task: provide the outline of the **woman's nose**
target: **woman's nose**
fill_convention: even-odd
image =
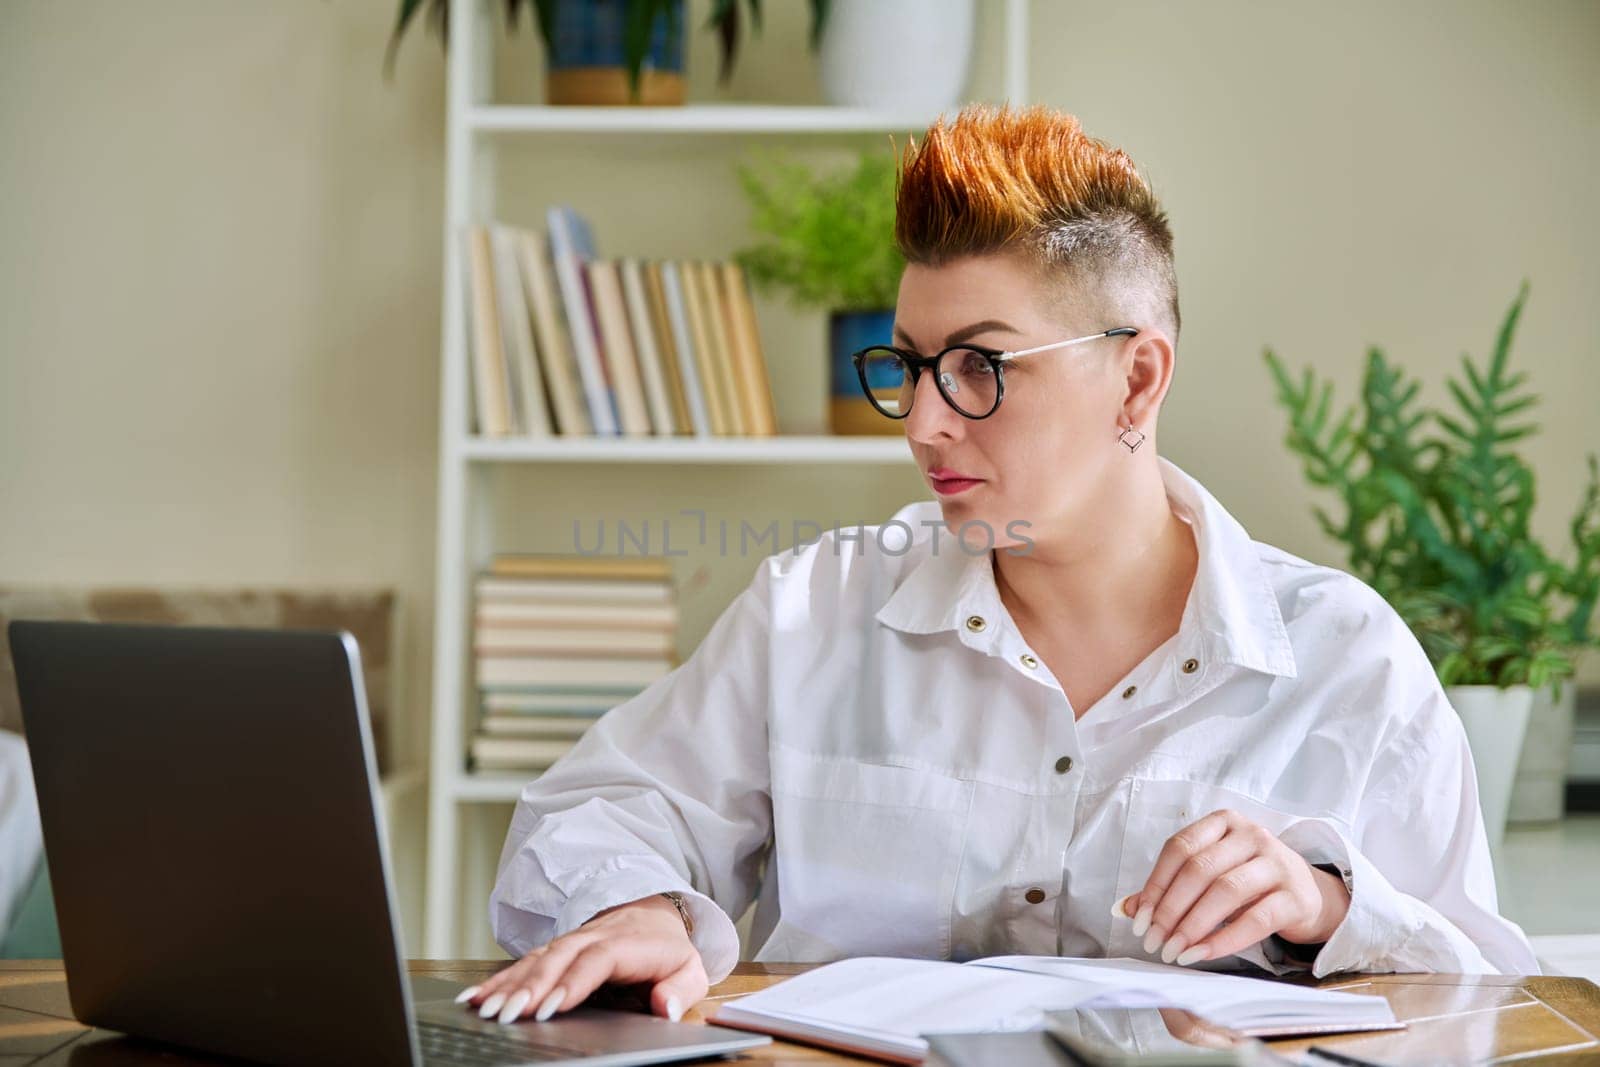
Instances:
[[[905,428],[908,438],[919,441],[931,440],[940,436],[958,436],[964,429],[965,419],[948,404],[938,389],[933,370],[929,369],[920,374],[913,391],[913,403],[905,421]]]

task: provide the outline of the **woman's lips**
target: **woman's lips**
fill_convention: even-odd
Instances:
[[[932,480],[935,491],[943,495],[954,495],[968,490],[983,483],[981,479],[973,479],[957,478],[941,479],[937,478]]]

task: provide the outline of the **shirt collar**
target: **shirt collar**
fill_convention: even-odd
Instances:
[[[1182,655],[1198,655],[1203,661],[1232,663],[1269,674],[1292,678],[1297,676],[1292,647],[1274,589],[1249,534],[1199,482],[1164,457],[1157,457],[1172,510],[1194,527],[1199,557],[1196,577],[1180,621],[1179,646]],[[970,642],[997,647],[1001,620],[1010,620],[994,581],[990,553],[965,550],[947,530],[940,529],[926,558],[917,563],[874,617],[897,631],[925,634],[957,629]],[[919,501],[902,509],[894,517],[915,529],[927,527],[925,520],[937,521],[941,513],[937,501]],[[975,615],[985,621],[976,633],[968,621]]]

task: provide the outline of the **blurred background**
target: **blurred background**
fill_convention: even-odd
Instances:
[[[458,0],[448,62],[428,4],[398,38],[392,72],[384,71],[400,6],[394,0],[281,0],[274,3],[0,1],[0,612],[368,626],[369,684],[381,698],[388,824],[410,956],[497,956],[483,918],[518,775],[473,774],[472,576],[506,553],[573,553],[576,524],[778,524],[780,544],[742,551],[686,535],[670,565],[676,656],[686,657],[766,554],[791,543],[792,522],[881,523],[895,508],[928,494],[893,438],[831,440],[830,313],[849,309],[849,294],[794,301],[796,287],[763,284],[753,197],[738,174],[772,150],[826,175],[846,172],[917,133],[933,114],[906,102],[821,115],[845,90],[810,44],[811,6],[798,0],[765,4],[758,32],[745,10],[725,82],[712,0],[689,0],[683,14],[682,104],[633,109],[636,118],[556,116],[546,47],[526,10],[509,30],[502,0]],[[976,2],[928,5],[915,20],[968,25],[955,36],[958,99],[1044,103],[1072,112],[1091,134],[1128,150],[1165,202],[1175,232],[1183,326],[1176,379],[1160,420],[1160,452],[1201,480],[1256,537],[1314,561],[1351,569],[1348,546],[1323,528],[1312,508],[1339,500],[1307,481],[1264,350],[1333,384],[1335,413],[1357,400],[1373,345],[1420,384],[1419,404],[1450,410],[1464,352],[1483,367],[1524,280],[1529,284],[1509,357],[1539,401],[1519,414],[1538,428],[1513,443],[1537,480],[1527,537],[1580,573],[1575,521],[1600,447],[1600,5],[1589,2]],[[601,257],[647,261],[738,261],[746,266],[777,434],[797,447],[652,452],[649,437],[613,454],[554,451],[530,434],[483,432],[482,381],[468,374],[474,324],[464,225],[495,222],[543,233],[560,204],[582,215]],[[1498,845],[1504,912],[1546,940],[1540,951],[1580,969],[1600,960],[1600,908],[1574,888],[1600,881],[1600,657],[1582,650],[1590,631],[1573,634],[1576,686],[1525,815]],[[922,71],[908,50],[914,35],[866,41],[888,72]],[[838,224],[867,233],[886,216],[879,203]],[[11,916],[42,914],[19,885]],[[1455,680],[1508,686],[1522,678],[1461,674]],[[851,23],[847,0],[834,0],[837,33]]]

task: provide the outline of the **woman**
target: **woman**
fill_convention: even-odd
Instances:
[[[972,107],[907,147],[898,176],[896,239],[905,256],[893,350],[857,354],[875,405],[899,419],[937,500],[914,503],[856,537],[843,530],[766,560],[687,663],[599,720],[569,755],[522,791],[489,905],[497,942],[521,959],[463,997],[486,1018],[545,1017],[578,1004],[603,982],[651,983],[653,1011],[674,1018],[731,970],[739,951],[733,921],[759,892],[751,938],[757,960],[819,961],[873,953],[962,959],[1004,953],[1153,957],[1199,967],[1538,973],[1523,933],[1500,916],[1467,741],[1421,648],[1395,612],[1360,580],[1255,541],[1197,481],[1157,454],[1157,415],[1173,379],[1179,318],[1170,229],[1157,200],[1126,155],[1084,135],[1072,117],[1048,110]]]

